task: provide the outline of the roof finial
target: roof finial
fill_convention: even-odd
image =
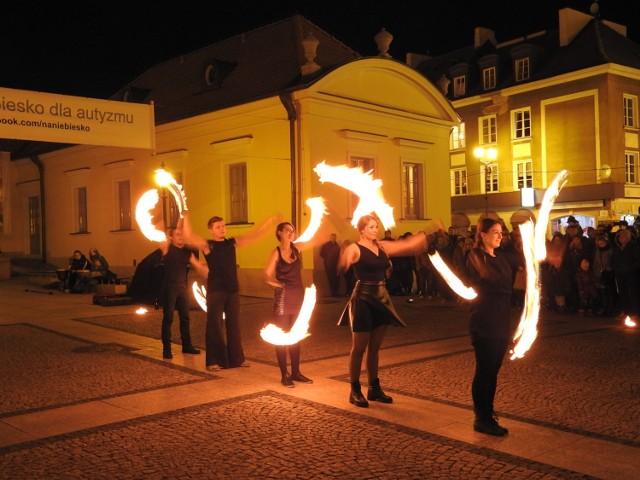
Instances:
[[[374,39],[377,45],[380,57],[390,57],[390,54],[388,52],[390,44],[394,38],[393,35],[386,31],[387,30],[383,27],[379,33],[375,35]]]
[[[598,0],[594,0],[590,7],[590,12],[594,18],[598,18],[599,16],[599,7]]]

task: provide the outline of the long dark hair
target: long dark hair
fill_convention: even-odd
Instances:
[[[499,224],[501,222],[492,218],[486,217],[479,220],[476,230],[476,232],[474,244],[474,248],[482,248],[483,245],[481,233],[487,233],[495,224]]]

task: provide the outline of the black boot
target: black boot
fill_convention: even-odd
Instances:
[[[371,382],[371,386],[368,389],[367,399],[369,400],[382,402],[383,403],[389,404],[393,402],[393,397],[386,395],[380,386],[380,382],[378,378],[377,378]]]
[[[364,397],[361,391],[361,387],[359,381],[351,382],[351,391],[349,397],[349,402],[357,406],[357,407],[361,407],[365,408],[369,406],[368,401]]]
[[[490,415],[476,415],[474,423],[474,431],[494,436],[505,436],[508,432],[508,430],[500,426],[494,418]]]

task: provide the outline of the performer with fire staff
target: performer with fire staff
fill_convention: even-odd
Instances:
[[[289,332],[293,326],[300,312],[303,303],[305,292],[302,277],[302,257],[300,251],[314,246],[312,241],[294,244],[296,235],[294,226],[288,222],[284,222],[277,225],[275,234],[280,244],[271,253],[264,271],[265,282],[275,288],[273,310],[274,324],[285,332]],[[290,388],[294,387],[294,381],[309,384],[314,381],[300,373],[300,363],[301,351],[300,342],[289,345],[275,345],[276,355],[281,374],[281,382],[283,386]],[[291,373],[288,373],[287,356],[289,356],[291,364]]]
[[[364,215],[357,221],[357,229],[360,234],[360,239],[346,247],[340,259],[339,271],[344,274],[352,265],[356,280],[354,289],[337,325],[350,325],[352,332],[352,344],[349,362],[349,372],[351,384],[349,402],[359,407],[369,407],[368,400],[391,404],[394,400],[382,390],[378,376],[379,351],[389,325],[407,326],[395,310],[386,287],[386,273],[391,265],[389,257],[395,256],[410,255],[427,248],[427,232],[420,232],[401,240],[391,241],[378,240],[379,226],[377,217],[370,215]],[[366,366],[369,384],[367,398],[362,394],[360,380],[362,361],[366,350]]]
[[[472,395],[475,414],[474,431],[496,436],[503,436],[508,433],[508,429],[500,425],[494,410],[494,401],[497,385],[497,377],[512,337],[512,331],[510,318],[512,291],[512,273],[519,265],[519,259],[498,249],[502,238],[502,226],[496,219],[484,218],[479,221],[477,228],[474,247],[469,253],[467,259],[468,281],[478,295],[471,303],[470,314],[469,331],[475,354],[476,365],[472,386]]]

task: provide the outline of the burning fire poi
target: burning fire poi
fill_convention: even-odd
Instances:
[[[353,213],[351,224],[356,228],[359,218],[372,212],[375,212],[385,229],[391,228],[396,225],[393,215],[393,208],[385,202],[381,191],[382,181],[379,179],[373,179],[371,170],[365,173],[361,167],[350,168],[345,165],[335,166],[327,166],[324,161],[315,166],[314,170],[319,176],[320,183],[330,182],[351,191],[359,197],[359,202]]]
[[[311,217],[310,222],[303,234],[302,234],[293,242],[296,243],[298,242],[302,243],[311,240],[319,228],[326,211],[324,200],[322,197],[315,197],[307,199],[306,204],[311,208]]]
[[[272,324],[267,325],[261,329],[260,334],[263,339],[269,343],[276,345],[292,345],[309,336],[310,334],[308,331],[310,318],[316,303],[316,288],[313,283],[310,287],[306,288],[303,303],[300,312],[294,324],[289,332],[285,332],[280,328]]]
[[[465,286],[461,280],[453,273],[443,260],[437,251],[433,254],[429,254],[432,263],[446,282],[457,295],[467,300],[472,300],[477,297],[477,294],[473,288]]]

